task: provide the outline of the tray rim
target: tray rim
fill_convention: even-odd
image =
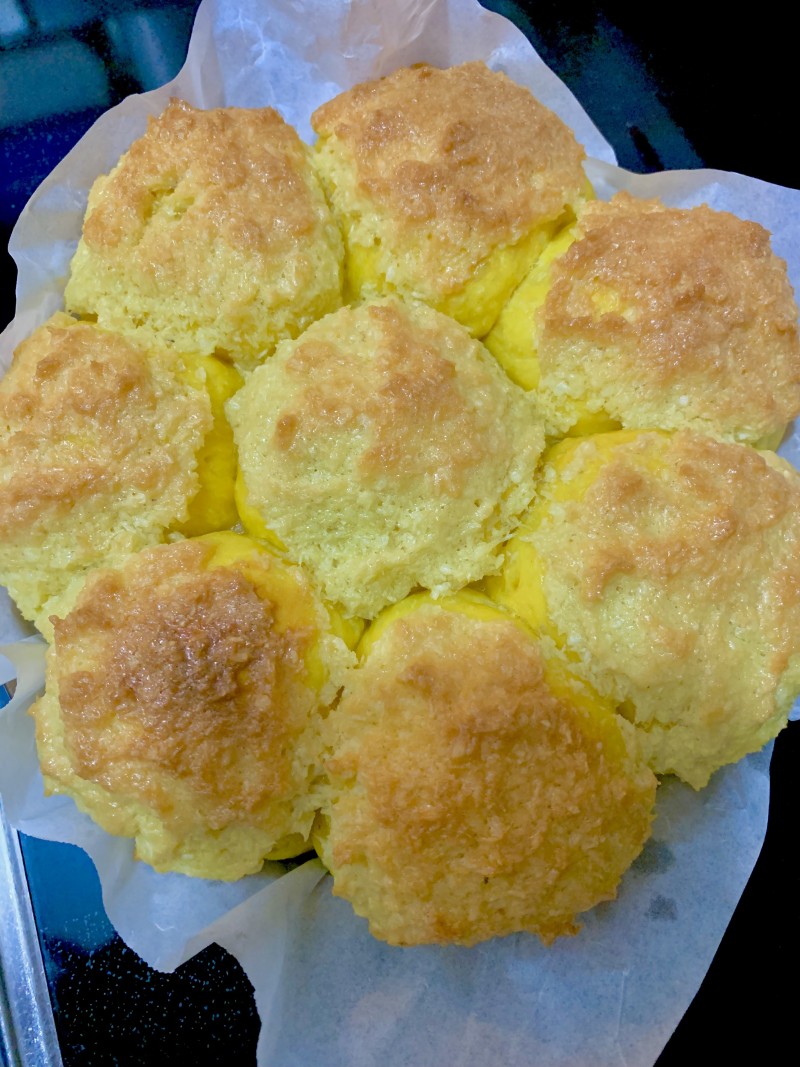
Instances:
[[[53,1012],[18,833],[8,825],[0,799],[0,1051],[3,1055],[2,1062],[10,1067],[63,1067]]]

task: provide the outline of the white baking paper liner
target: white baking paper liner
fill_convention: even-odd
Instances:
[[[0,714],[0,786],[9,821],[27,834],[81,845],[97,864],[107,915],[126,942],[153,967],[169,971],[214,940],[235,954],[253,983],[263,1025],[258,1048],[259,1067],[424,1067],[444,1064],[525,1067],[651,1067],[702,981],[760,851],[767,822],[769,748],[717,773],[702,793],[668,780],[659,789],[654,837],[623,882],[618,899],[587,914],[581,934],[545,949],[534,936],[519,935],[468,948],[395,949],[376,941],[346,903],[331,896],[331,882],[317,860],[284,874],[278,865],[231,885],[155,873],[133,859],[131,842],[104,834],[65,797],[45,798],[35,753],[33,723],[25,711],[42,681],[43,643],[30,638],[5,650],[18,667],[18,694]],[[0,362],[7,368],[14,347],[58,307],[91,185],[144,130],[148,115],[160,113],[172,95],[198,106],[274,106],[309,140],[312,109],[342,89],[414,61],[445,66],[480,57],[522,83],[570,124],[592,158],[587,170],[600,197],[623,188],[685,207],[703,202],[761,222],[772,231],[775,250],[787,260],[795,289],[800,288],[800,192],[713,170],[637,176],[616,168],[614,153],[567,88],[548,70],[516,27],[470,0],[203,0],[184,69],[172,83],[151,93],[129,98],[103,116],[37,190],[18,221],[10,246],[19,267],[17,317],[0,338]],[[6,598],[0,602],[0,639],[14,643],[30,632]],[[797,465],[800,447],[795,433],[784,449]]]

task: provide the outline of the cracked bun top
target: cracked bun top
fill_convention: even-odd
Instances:
[[[609,202],[590,202],[580,215],[574,242],[551,265],[547,294],[533,324],[532,344],[540,365],[539,394],[551,431],[566,432],[585,410],[601,410],[622,427],[676,429],[687,425],[701,432],[762,447],[776,447],[787,425],[800,411],[800,344],[797,307],[784,262],[772,252],[769,233],[760,225],[704,205],[690,209],[667,208],[658,200],[638,200],[621,192]]]
[[[563,442],[547,454],[537,501],[508,547],[503,577],[491,582],[491,592],[559,644],[574,670],[618,707],[640,729],[642,746],[657,773],[675,773],[699,789],[716,769],[760,748],[783,727],[800,679],[800,475],[776,455],[682,431],[674,433],[624,431]]]
[[[117,335],[58,313],[35,331],[15,352],[13,365],[0,384],[0,575],[23,613],[46,630],[47,604],[86,570],[162,540],[166,528],[187,518],[189,504],[200,486],[197,457],[213,421],[209,396],[202,387],[192,387],[179,360],[143,348]]]
[[[110,174],[98,178],[91,190],[83,231],[66,289],[66,308],[81,315],[95,315],[102,326],[185,353],[220,354],[247,370],[272,350],[279,339],[297,334],[303,327],[341,304],[342,241],[309,161],[308,149],[274,109],[223,108],[202,111],[174,99],[160,116],[151,119],[144,135],[133,143]]]
[[[321,712],[334,697],[351,654],[331,632],[331,620],[303,573],[242,536],[226,533],[149,548],[117,568],[94,571],[63,618],[54,618],[54,644],[49,654],[47,692],[34,709],[43,771],[49,790],[68,793],[107,830],[136,837],[137,854],[156,868],[228,880],[256,870],[271,853],[293,836],[302,852],[317,806],[311,783],[318,765]]]
[[[311,119],[317,133],[316,160],[346,237],[349,281],[357,293],[372,294],[394,291],[423,300],[465,322],[478,337],[489,329],[474,308],[446,302],[463,288],[483,265],[487,270],[470,293],[471,302],[491,304],[490,321],[534,258],[554,227],[562,223],[587,193],[582,164],[584,153],[568,127],[525,88],[476,61],[442,70],[424,65],[403,68],[379,80],[358,85],[319,107]],[[513,247],[521,254],[491,262],[492,253]],[[519,243],[529,242],[538,237],[524,252]]]
[[[576,915],[615,894],[618,882],[649,836],[656,782],[636,752],[630,726],[562,674],[552,675],[540,645],[522,625],[476,596],[461,594],[437,604],[420,595],[390,609],[375,622],[359,667],[351,672],[341,701],[327,721],[329,786],[319,835],[322,854],[334,877],[334,890],[369,920],[371,933],[394,944],[469,943],[522,930],[538,933],[545,942],[577,930]]]
[[[497,566],[494,549],[510,533],[533,494],[534,471],[544,440],[532,399],[508,380],[489,354],[457,323],[422,305],[408,305],[393,299],[342,309],[317,323],[295,341],[283,343],[228,404],[248,503],[297,560],[310,568],[330,599],[367,618],[419,585],[442,592],[460,587]]]

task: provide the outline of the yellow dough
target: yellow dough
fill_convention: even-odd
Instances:
[[[800,411],[800,341],[797,329],[797,308],[784,263],[771,251],[769,233],[757,224],[702,206],[691,209],[668,208],[656,200],[638,200],[620,193],[609,202],[593,201],[583,209],[576,225],[554,242],[510,300],[486,343],[516,382],[535,390],[551,436],[578,435],[623,427],[675,429],[689,427],[710,435],[767,448],[777,447],[787,425]]]
[[[573,218],[577,207],[591,194],[581,165],[585,154],[566,125],[522,87],[477,61],[441,70],[426,66],[405,67],[382,79],[358,85],[321,106],[311,118],[319,138],[314,159],[346,240],[346,293],[351,300],[393,293],[421,300],[462,322],[475,337],[486,334],[512,291],[556,231]]]

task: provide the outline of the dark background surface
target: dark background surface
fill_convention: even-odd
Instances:
[[[657,17],[654,8],[609,2],[590,8],[566,9],[563,3],[486,1],[485,5],[517,21],[545,60],[571,88],[618,153],[621,166],[638,171],[704,166],[737,171],[791,187],[800,187],[795,149],[795,30],[775,5],[763,4],[738,21],[727,12],[714,23],[702,21],[702,8],[670,4]],[[91,861],[74,848],[26,839],[24,846],[65,1065],[252,1063],[259,1025],[246,978],[232,957],[213,947],[169,977],[151,973],[115,936],[104,914]],[[3,257],[0,290],[2,325],[13,315],[14,267],[4,251],[13,223],[32,191],[98,115],[127,94],[152,88],[172,77],[183,62],[196,0],[0,0],[0,245]],[[800,895],[800,871],[796,859],[800,725],[793,723],[778,739],[773,760],[770,824],[762,855],[701,990],[657,1063],[662,1067],[708,1062],[735,1065],[752,1062],[751,1046],[759,1048],[757,1063],[793,1063],[799,943],[795,905]]]

